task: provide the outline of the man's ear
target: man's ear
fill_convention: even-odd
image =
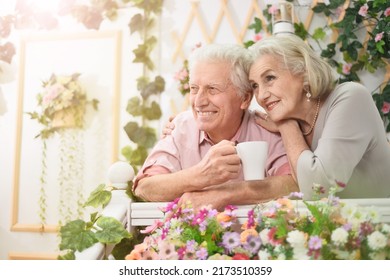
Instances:
[[[247,92],[241,103],[241,109],[248,109],[251,103],[251,101],[253,97],[253,92]]]

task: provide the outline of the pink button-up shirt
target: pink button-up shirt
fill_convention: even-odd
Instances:
[[[176,116],[174,120],[175,127],[172,134],[159,141],[152,150],[143,165],[135,179],[133,189],[136,188],[139,180],[145,177],[160,174],[173,173],[193,166],[200,162],[213,144],[204,132],[197,129],[197,125],[191,111],[186,111]],[[269,142],[268,157],[266,164],[266,176],[282,175],[291,174],[291,172],[286,153],[280,135],[269,131],[256,124],[255,120],[255,116],[253,112],[247,111],[244,115],[244,117],[240,127],[232,139],[226,139],[234,142],[257,141],[265,141]],[[240,175],[232,181],[244,181],[242,169]]]

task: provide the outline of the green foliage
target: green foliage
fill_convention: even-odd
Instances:
[[[161,12],[163,0],[150,0],[146,1],[136,0],[129,0],[135,7],[143,11],[137,14],[132,17],[129,23],[130,34],[138,33],[143,41],[133,52],[135,56],[133,62],[142,64],[144,69],[144,73],[141,77],[137,78],[137,88],[140,92],[140,95],[129,99],[126,110],[131,116],[138,117],[137,121],[131,120],[123,127],[129,139],[135,144],[135,147],[127,146],[122,149],[122,153],[132,166],[136,169],[143,164],[148,154],[148,149],[154,146],[157,139],[156,131],[149,125],[149,121],[157,120],[161,118],[162,113],[159,104],[150,97],[157,96],[163,92],[165,88],[165,80],[160,76],[156,76],[153,81],[147,71],[153,71],[155,67],[151,57],[154,49],[157,44],[157,40],[155,36],[150,36],[150,32],[155,22],[156,15]]]
[[[89,206],[97,208],[97,207],[102,206],[103,208],[108,204],[111,199],[112,195],[111,191],[105,190],[106,185],[104,184],[100,184],[90,195],[88,199],[85,203],[84,206]]]
[[[142,146],[145,148],[152,148],[157,139],[156,140],[156,135],[154,129],[147,127],[143,126],[139,126],[137,122],[128,122],[124,128],[124,129],[128,136],[132,141],[140,146]]]
[[[130,238],[131,236],[129,232],[123,227],[123,224],[116,219],[111,217],[106,217],[102,216],[97,220],[96,224],[99,228],[95,233],[95,235],[98,241],[105,244],[116,244],[120,242],[123,238]]]
[[[69,222],[60,228],[60,233],[61,237],[60,250],[70,249],[71,250],[80,252],[90,247],[94,244],[98,242],[98,241],[91,230],[90,224],[80,219]]]
[[[259,33],[262,29],[263,28],[262,23],[262,22],[259,18],[255,17],[254,19],[254,23],[253,23],[247,27],[249,28],[247,29],[254,29],[255,34],[256,33]]]
[[[86,249],[99,242],[106,245],[114,245],[119,243],[124,239],[131,239],[132,235],[124,228],[123,224],[114,218],[102,216],[97,212],[93,212],[90,216],[89,221],[84,221],[80,219],[74,220],[67,223],[60,228],[60,235],[61,241],[59,247],[60,250],[66,252],[58,258],[60,259],[75,259],[75,252],[77,251],[81,252]],[[112,187],[108,187],[101,183],[90,195],[85,205],[97,208],[103,208],[108,204],[112,197],[111,193]]]

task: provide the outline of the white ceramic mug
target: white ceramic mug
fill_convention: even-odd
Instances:
[[[268,155],[268,142],[262,141],[247,141],[249,142],[244,142],[237,144],[236,149],[242,163],[243,172],[245,180],[259,180],[264,179],[265,175],[265,168],[266,162]]]

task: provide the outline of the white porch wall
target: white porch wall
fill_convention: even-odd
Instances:
[[[7,106],[7,112],[0,117],[0,203],[1,207],[0,216],[0,259],[7,259],[10,252],[15,252],[29,254],[56,254],[59,238],[53,233],[10,232],[13,186],[14,160],[15,155],[17,102],[17,78],[14,82],[0,85],[2,89]],[[181,69],[183,58],[179,56],[174,62],[172,58],[176,47],[176,40],[173,35],[182,36],[184,27],[190,13],[191,6],[193,1],[187,0],[165,0],[163,12],[158,23],[158,39],[159,45],[152,58],[157,67],[157,73],[164,77],[166,84],[165,91],[159,100],[163,111],[163,116],[160,122],[154,123],[160,134],[160,127],[165,124],[168,117],[183,110],[184,99],[177,89],[177,83],[173,78],[175,72]],[[119,29],[123,31],[122,38],[122,56],[121,89],[119,149],[131,143],[122,128],[129,121],[131,116],[125,112],[128,98],[139,94],[136,89],[136,78],[142,75],[142,70],[139,64],[132,64],[133,57],[132,50],[137,47],[139,40],[136,36],[129,36],[128,23],[131,16],[139,10],[122,9],[119,18],[116,22],[102,22],[101,30]],[[217,0],[200,0],[200,9],[206,31],[211,34],[223,1]],[[252,0],[231,0],[227,3],[231,18],[240,33]],[[193,47],[198,43],[207,44],[198,21],[194,19],[182,47],[183,54],[187,57]],[[213,42],[220,43],[238,43],[232,31],[229,20],[224,16]],[[70,19],[64,19],[61,23],[61,30],[81,31],[86,29]],[[12,12],[15,0],[10,1],[0,0],[0,16],[5,15]],[[40,174],[40,160],[29,159],[33,174]],[[12,37],[18,50],[13,63],[16,68],[18,64],[18,51],[19,32],[14,30]],[[378,83],[371,75],[364,80],[364,84],[371,89]],[[86,183],[86,195],[98,185]],[[308,8],[304,6],[298,15],[304,20]],[[27,220],[34,220],[38,214],[34,211],[28,214]],[[245,36],[244,41],[252,38],[254,32],[250,30]],[[323,23],[323,19],[315,17],[313,23],[319,25]],[[37,204],[37,198],[31,197],[29,205]],[[101,183],[105,183],[105,174],[100,174]],[[262,0],[259,3],[262,10],[264,5]],[[251,108],[258,108],[254,101]],[[23,195],[30,198],[28,193]],[[120,153],[118,157],[122,159]]]

